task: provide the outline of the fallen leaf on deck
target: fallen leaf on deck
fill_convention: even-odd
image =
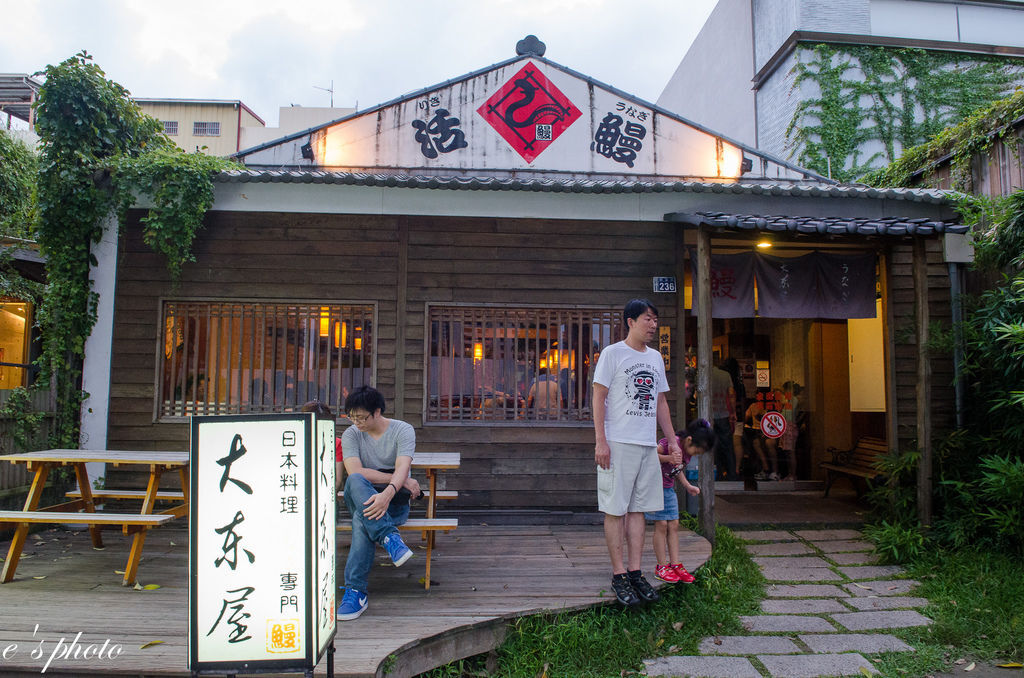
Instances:
[[[889,591],[895,590],[899,587],[897,586],[891,586],[890,588],[889,586],[887,590],[891,590]]]
[[[161,585],[157,584],[149,584],[142,587],[146,590],[153,590],[161,588]]]
[[[95,550],[100,551],[105,550],[106,547],[95,547],[94,545],[93,550]]]
[[[853,585],[865,590],[873,590],[871,587],[865,586],[861,584],[854,582]]]
[[[140,649],[146,649],[153,646],[165,643],[165,641],[159,640],[154,640],[146,643],[141,646],[140,645]]]
[[[170,546],[176,546],[177,544],[175,542],[171,541],[169,543]]]
[[[858,668],[860,669],[859,670],[864,676],[868,676],[868,677],[872,676],[872,673],[866,667],[862,666]]]
[[[135,589],[133,590],[143,590],[142,586],[140,584],[136,583],[133,588]]]
[[[39,580],[44,579],[47,577],[44,575],[40,576],[33,576],[33,579]]]
[[[720,637],[715,637],[713,641],[714,644],[717,645],[722,645],[723,642]]]
[[[114,570],[115,574],[124,575],[125,573],[124,571],[120,570]]]
[[[974,670],[976,666],[974,662],[973,662],[964,668],[964,671],[970,671]]]

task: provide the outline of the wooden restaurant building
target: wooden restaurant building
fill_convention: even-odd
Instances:
[[[215,201],[179,282],[171,282],[161,259],[143,244],[138,210],[97,249],[100,316],[87,350],[83,446],[119,449],[185,449],[189,415],[287,411],[317,397],[338,413],[348,391],[365,383],[384,392],[391,415],[414,424],[420,450],[462,452],[462,468],[446,478],[460,513],[514,511],[535,520],[572,519],[567,514],[596,511],[590,379],[599,351],[622,336],[621,306],[632,297],[647,297],[661,310],[659,346],[667,365],[676,426],[702,409],[692,401],[712,356],[736,358],[749,396],[798,383],[803,426],[797,477],[814,481],[829,446],[848,447],[863,434],[906,445],[918,436],[920,407],[952,417],[951,360],[918,361],[917,343],[915,294],[934,321],[948,319],[951,287],[944,255],[964,231],[945,192],[842,185],[716,134],[667,111],[544,58],[542,44],[528,37],[509,60],[236,155],[248,168],[218,176]],[[695,304],[694,279],[708,279],[707,304]]]

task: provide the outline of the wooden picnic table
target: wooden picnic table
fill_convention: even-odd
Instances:
[[[88,525],[93,546],[100,549],[103,545],[100,530],[102,526],[120,526],[125,534],[134,534],[133,541],[123,579],[123,585],[134,585],[147,532],[152,527],[188,514],[188,474],[189,452],[54,449],[41,451],[0,456],[0,461],[25,464],[34,475],[24,507],[21,511],[0,511],[0,523],[12,523],[17,525],[0,578],[1,583],[10,582],[14,577],[31,523],[75,523]],[[85,465],[93,462],[148,467],[149,476],[146,491],[92,490]],[[51,469],[58,466],[73,466],[80,490],[69,493],[70,501],[45,507],[38,506]],[[141,509],[136,513],[96,512],[96,502],[106,498],[138,498],[142,500]],[[182,489],[180,493],[159,492],[161,475],[167,471],[178,471]],[[156,501],[175,501],[171,507],[158,512],[154,511]]]
[[[436,519],[436,508],[438,500],[451,500],[457,498],[458,493],[454,491],[438,491],[437,486],[438,474],[443,471],[458,469],[461,463],[460,453],[437,453],[416,451],[410,468],[415,471],[423,471],[427,480],[427,488],[422,488],[426,504],[425,519],[412,518],[398,528],[404,531],[419,531],[426,542],[426,572],[423,585],[426,589],[430,589],[431,557],[435,542],[436,531],[446,532],[456,529],[458,525],[458,519]],[[350,523],[339,523],[339,530],[351,529]]]

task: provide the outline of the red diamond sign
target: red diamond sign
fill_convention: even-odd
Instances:
[[[537,157],[582,115],[565,95],[532,64],[528,63],[478,109],[478,113],[529,163]]]

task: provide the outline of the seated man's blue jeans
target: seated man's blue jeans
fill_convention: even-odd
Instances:
[[[397,526],[406,522],[411,508],[408,503],[398,506],[391,504],[385,514],[380,519],[372,520],[364,517],[363,513],[364,503],[377,492],[369,481],[361,474],[350,474],[345,482],[344,493],[345,502],[352,518],[352,538],[345,569],[345,586],[366,593],[368,589],[368,576],[373,563],[376,544],[383,544],[384,538],[393,533],[398,534]]]

